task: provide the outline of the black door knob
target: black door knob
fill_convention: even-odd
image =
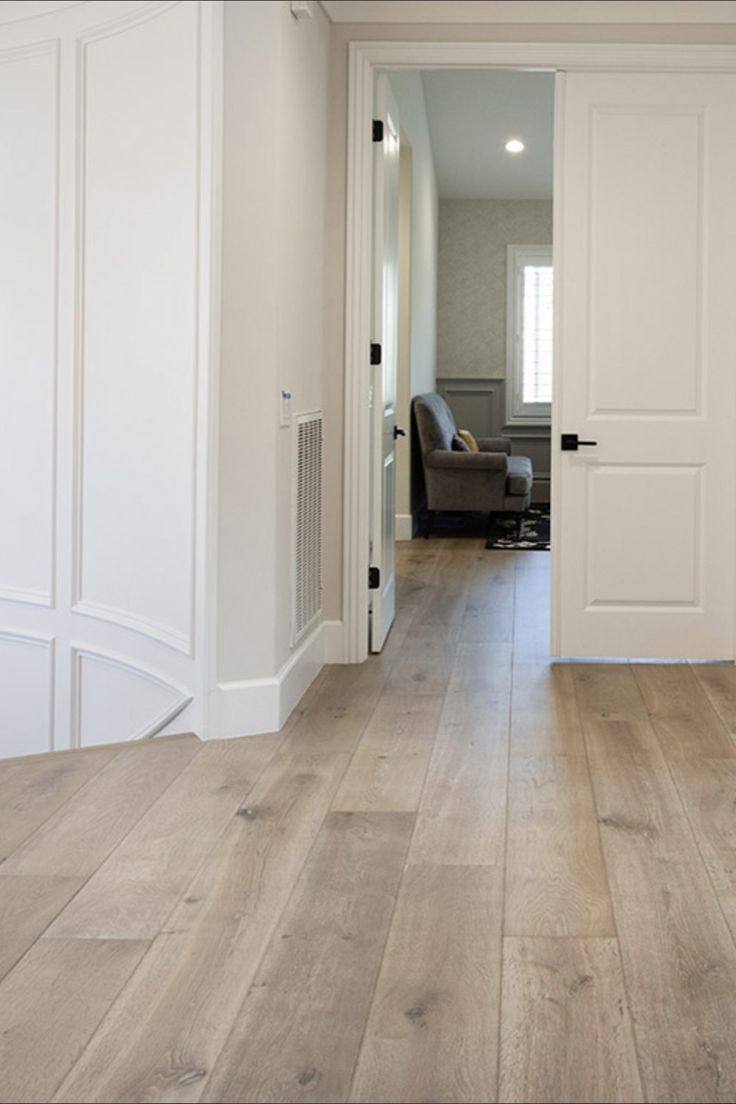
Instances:
[[[590,447],[597,446],[597,441],[589,440],[580,440],[577,434],[561,434],[561,451],[575,451],[581,446],[585,446]]]
[[[393,433],[395,440],[399,437],[406,437],[406,432],[404,429],[394,426]]]

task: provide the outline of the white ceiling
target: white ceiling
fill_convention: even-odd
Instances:
[[[586,23],[716,24],[736,22],[736,1],[728,0],[609,0],[494,0],[322,0],[322,5],[333,22],[436,23]]]
[[[553,153],[554,73],[477,70],[431,70],[422,73],[428,117],[440,197],[444,198],[473,199],[548,199],[552,197]],[[505,142],[511,137],[520,138],[527,148],[514,156],[504,150]]]

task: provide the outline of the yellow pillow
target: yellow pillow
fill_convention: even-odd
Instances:
[[[476,440],[473,434],[469,430],[459,429],[458,434],[465,442],[471,452],[478,452],[479,448]]]

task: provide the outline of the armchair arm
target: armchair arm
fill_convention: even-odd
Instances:
[[[425,459],[426,467],[451,471],[494,471],[506,473],[508,469],[508,458],[506,452],[466,452],[435,449],[429,452]]]
[[[480,452],[503,452],[510,455],[511,449],[511,440],[506,437],[490,437],[488,438],[478,438],[477,442]]]

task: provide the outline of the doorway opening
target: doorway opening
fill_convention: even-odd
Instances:
[[[370,651],[380,651],[393,619],[395,544],[420,539],[472,542],[490,558],[515,552],[538,556],[534,576],[549,596],[550,498],[550,447],[553,371],[553,283],[554,73],[499,69],[396,69],[376,74],[375,116],[386,128],[376,146],[372,327],[381,362],[373,365],[370,559],[375,589],[371,591],[369,629]],[[397,134],[399,153],[390,146]],[[549,617],[545,600],[546,638]]]

